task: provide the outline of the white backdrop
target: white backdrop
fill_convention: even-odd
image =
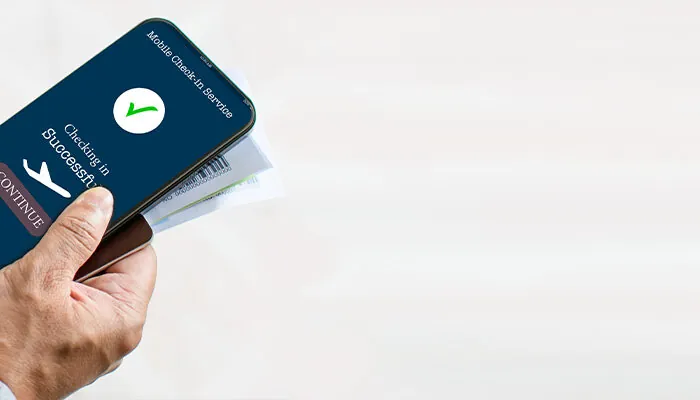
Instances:
[[[215,1],[3,1],[1,13],[0,116],[4,120],[141,20],[154,15],[172,19],[222,67],[238,66],[248,74],[289,194],[285,199],[221,211],[158,236],[159,279],[141,347],[113,374],[72,397],[78,399],[697,399],[700,395],[700,113],[700,6],[697,2],[497,0]]]

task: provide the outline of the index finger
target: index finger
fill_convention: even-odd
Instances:
[[[86,280],[83,284],[99,290],[119,299],[120,301],[135,302],[129,305],[139,308],[147,306],[152,296],[154,290],[157,273],[157,261],[154,249],[150,245],[145,248],[131,255],[109,267],[104,274]],[[129,296],[124,296],[126,291]]]

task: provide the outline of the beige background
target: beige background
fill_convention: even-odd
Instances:
[[[141,347],[113,375],[74,395],[74,399],[695,399],[700,397],[700,113],[700,7],[691,1],[459,1],[455,0],[261,1],[3,1],[0,23],[2,38],[0,117],[5,119],[146,16],[170,17],[221,66],[238,66],[248,73],[289,194],[283,199],[219,212],[158,236],[160,276]]]

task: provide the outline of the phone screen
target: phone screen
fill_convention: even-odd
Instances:
[[[0,126],[0,219],[0,268],[19,258],[34,246],[64,209],[84,191],[96,186],[105,186],[115,195],[114,212],[108,233],[167,192],[209,158],[244,136],[254,122],[254,110],[248,98],[169,21],[155,19],[143,22],[97,55]]]

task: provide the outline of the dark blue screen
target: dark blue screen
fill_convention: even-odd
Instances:
[[[96,185],[111,189],[115,199],[113,226],[155,193],[207,155],[247,129],[253,120],[253,110],[246,98],[210,64],[174,26],[163,20],[149,20],[136,27],[0,126],[0,239],[0,268],[19,258],[36,244],[52,221],[84,191]]]

